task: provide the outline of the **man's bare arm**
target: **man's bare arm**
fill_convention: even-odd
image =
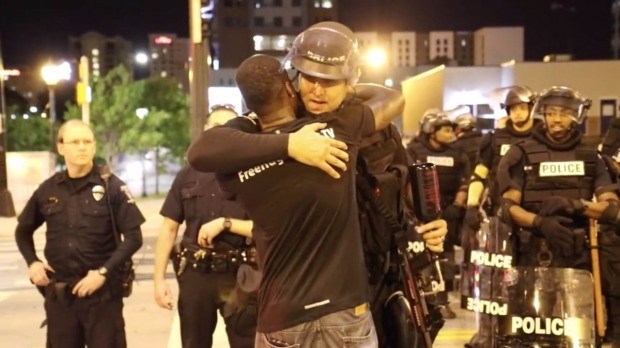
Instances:
[[[364,104],[372,110],[375,120],[375,128],[377,130],[386,128],[397,116],[401,115],[404,109],[405,101],[404,97],[401,92],[389,88],[374,84],[359,84],[354,87],[356,97],[362,99]]]
[[[268,134],[258,133],[257,126],[240,119],[230,126],[214,127],[202,133],[198,140],[191,145],[188,154],[188,163],[195,169],[202,172],[231,173],[268,162],[290,157],[301,163],[319,168],[334,178],[341,177],[335,169],[345,170],[348,157],[346,143],[322,136],[316,132],[326,125],[317,123],[308,125],[294,133],[288,134]]]

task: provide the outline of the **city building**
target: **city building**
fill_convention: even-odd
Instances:
[[[89,59],[91,76],[93,78],[104,76],[111,70],[119,65],[123,65],[131,72],[133,71],[132,66],[133,56],[131,43],[119,36],[107,37],[99,33],[90,31],[78,37],[69,36],[70,53],[77,63],[81,56],[85,56]]]
[[[255,53],[263,53],[281,57],[285,55],[289,46],[297,35],[306,28],[320,21],[337,20],[338,0],[226,0],[216,2],[215,14],[211,27],[212,31],[211,40],[213,59],[218,62],[213,68],[235,68],[245,59]]]
[[[474,65],[479,66],[489,66],[498,65],[508,61],[513,60],[521,63],[524,59],[524,27],[486,27],[475,31],[474,36]]]
[[[190,40],[186,38],[179,38],[176,34],[166,33],[152,33],[148,35],[149,45],[149,70],[150,76],[166,77],[174,79],[179,82],[179,87],[189,93],[189,68]]]
[[[611,41],[611,45],[614,59],[620,59],[620,0],[614,0],[612,7],[613,26],[612,27],[613,31],[613,35]]]

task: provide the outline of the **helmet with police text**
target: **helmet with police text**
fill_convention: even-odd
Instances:
[[[285,58],[283,63],[286,67],[290,61],[291,66],[303,73],[308,75],[331,80],[347,80],[351,86],[358,82],[361,71],[361,59],[357,39],[352,31],[340,22],[319,22],[310,27],[297,36],[293,42],[288,54]]]
[[[205,130],[213,127],[222,125],[234,118],[238,116],[238,114],[233,105],[229,104],[213,104],[209,109],[209,113],[208,113],[204,127]]]
[[[420,121],[420,129],[422,133],[430,135],[434,133],[439,128],[443,126],[450,126],[454,127],[455,123],[444,113],[440,110],[436,108],[433,108],[426,111]]]
[[[528,88],[523,86],[513,86],[507,88],[506,93],[504,96],[503,100],[500,104],[501,108],[506,110],[508,113],[510,107],[521,103],[533,104],[537,96]]]
[[[230,104],[224,103],[220,103],[222,104],[215,104],[209,107],[209,115],[216,111],[229,111],[234,113],[237,114],[237,112],[234,106]]]
[[[476,118],[470,113],[466,113],[458,116],[454,119],[454,123],[456,124],[456,128],[459,130],[468,130],[474,128],[476,124]]]
[[[533,117],[541,119],[545,122],[545,109],[549,106],[556,106],[568,109],[572,111],[569,115],[574,122],[581,124],[587,116],[587,112],[591,105],[591,100],[580,95],[580,93],[567,86],[554,86],[542,91],[536,101],[532,110]]]

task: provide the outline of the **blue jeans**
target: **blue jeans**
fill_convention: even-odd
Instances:
[[[372,316],[367,303],[355,308],[348,309],[326,315],[314,321],[306,322],[284,330],[270,333],[256,333],[255,348],[279,348],[283,347],[298,348],[333,348],[340,347],[363,348],[374,348],[379,346]]]

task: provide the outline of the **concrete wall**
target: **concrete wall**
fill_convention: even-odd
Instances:
[[[460,105],[468,105],[489,104],[488,96],[492,90],[499,86],[501,82],[502,71],[500,67],[451,67],[446,69],[445,73],[443,94],[444,93],[443,105],[438,106],[446,110],[455,108]],[[471,111],[476,114],[475,110]]]
[[[402,81],[401,86],[406,102],[403,114],[402,126],[403,134],[407,136],[411,136],[418,131],[420,118],[425,110],[434,107],[441,107],[443,104],[444,78],[446,68],[443,65]]]

